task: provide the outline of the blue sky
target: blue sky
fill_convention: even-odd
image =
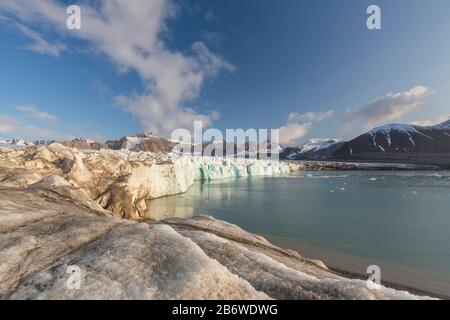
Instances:
[[[227,128],[281,128],[285,144],[298,144],[310,138],[350,138],[372,127],[392,122],[427,124],[446,120],[450,114],[450,18],[450,3],[446,0],[344,1],[322,0],[282,0],[173,1],[167,0],[129,1],[112,0],[98,1],[2,0],[0,7],[0,138],[13,136],[55,138],[87,137],[100,140],[115,138],[142,130],[149,130],[165,136],[178,127],[192,128],[194,120],[202,120],[205,124],[223,130]],[[65,9],[72,3],[82,7],[82,30],[67,30]],[[371,4],[380,5],[382,15],[382,30],[368,30],[366,26],[366,9]]]

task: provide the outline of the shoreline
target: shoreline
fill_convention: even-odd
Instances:
[[[340,263],[337,264],[335,260],[325,257],[329,255],[329,251],[323,251],[314,246],[305,246],[304,241],[301,245],[293,246],[286,243],[283,238],[271,236],[264,237],[274,244],[282,248],[294,251],[307,259],[320,261],[331,271],[346,278],[366,281],[369,275],[367,274],[352,270],[352,261],[354,262],[355,257],[338,255]],[[412,294],[446,300],[450,300],[450,295],[443,293],[436,292],[431,289],[421,289],[418,283],[414,286],[403,284],[397,280],[391,280],[382,280],[381,282],[385,287],[408,292]],[[359,265],[353,264],[353,269]]]
[[[316,249],[310,248],[307,250],[303,250],[297,246],[295,248],[284,243],[278,237],[274,237],[261,235],[275,245],[285,249],[294,251],[307,259],[321,261],[329,270],[338,275],[346,278],[364,281],[368,279],[368,274],[361,273],[356,271],[351,271],[351,264],[352,258],[349,256],[339,259],[342,263],[338,267],[334,261],[334,263],[325,258],[320,252],[320,250],[314,247]],[[429,289],[422,289],[417,286],[414,286],[402,284],[395,280],[382,280],[381,284],[386,287],[401,291],[406,291],[412,294],[420,296],[427,296],[438,299],[446,300],[450,300],[450,295],[443,294]]]
[[[427,296],[438,299],[446,300],[450,300],[450,296],[448,296],[429,291],[396,283],[391,281],[381,281],[382,285],[387,287],[402,291],[406,291],[412,294],[422,296]],[[365,275],[355,272],[344,270],[341,268],[337,268],[331,265],[326,265],[330,270],[338,274],[351,279],[363,280],[367,280],[367,275]]]
[[[292,171],[320,170],[339,171],[367,171],[371,170],[378,171],[446,171],[450,170],[450,167],[430,164],[421,164],[393,162],[359,161],[331,160],[280,160],[281,162],[285,162],[297,169]]]

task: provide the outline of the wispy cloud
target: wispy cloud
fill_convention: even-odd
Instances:
[[[208,22],[213,22],[217,20],[218,20],[218,18],[216,14],[215,14],[213,10],[208,10],[205,15],[205,20]]]
[[[32,139],[57,139],[61,137],[60,133],[56,131],[50,130],[36,126],[28,124],[19,117],[12,116],[8,115],[0,115],[0,134],[2,134],[9,137],[14,136],[19,136],[23,138]]]
[[[432,92],[430,89],[424,86],[416,86],[407,91],[398,93],[390,93],[383,97],[378,98],[357,109],[347,109],[345,117],[346,124],[354,126],[358,124],[363,128],[367,130],[377,126],[383,124],[400,119],[403,116],[417,110],[424,105],[425,98]]]
[[[296,143],[302,138],[306,136],[313,127],[313,124],[318,122],[323,121],[333,116],[335,111],[330,110],[325,112],[310,112],[302,114],[298,113],[291,113],[288,117],[286,124],[280,128],[280,143],[283,145],[291,145]]]
[[[120,70],[134,69],[141,78],[145,88],[144,92],[132,96],[120,95],[117,100],[121,107],[136,117],[144,128],[160,134],[170,134],[172,130],[182,127],[191,128],[193,120],[204,120],[208,125],[217,118],[217,113],[213,112],[205,114],[198,112],[192,104],[198,97],[207,78],[213,78],[223,71],[233,71],[235,67],[222,57],[210,51],[203,42],[193,43],[189,53],[171,50],[166,47],[162,35],[168,32],[167,21],[176,17],[178,9],[172,0],[153,0],[149,1],[133,0],[112,0],[82,1],[82,30],[68,31],[65,26],[66,13],[63,4],[53,0],[44,1],[38,0],[1,0],[0,5],[0,13],[5,12],[12,14],[17,22],[31,28],[31,23],[46,27],[50,26],[61,34],[78,38],[85,41],[93,52],[106,55]]]
[[[25,105],[21,105],[17,107],[17,109],[38,120],[43,121],[49,123],[53,123],[57,121],[58,119],[57,117],[53,115],[43,111],[40,111],[36,106],[29,104]]]
[[[40,110],[35,106],[31,104],[26,105],[17,106],[17,110],[21,111],[24,114],[20,116],[4,115],[6,114],[0,115],[0,134],[1,134],[7,137],[17,136],[22,138],[33,139],[50,139],[48,140],[67,138],[59,132],[48,128],[48,124],[53,124],[59,121],[57,117],[49,113]],[[29,122],[30,118],[35,120],[32,125]]]
[[[67,49],[67,47],[60,43],[51,43],[44,38],[41,34],[37,32],[32,30],[24,25],[18,22],[8,18],[4,16],[0,16],[0,21],[7,24],[16,29],[31,40],[32,40],[32,43],[19,47],[22,49],[33,51],[43,55],[59,56],[62,51]]]
[[[296,113],[291,113],[288,118],[289,123],[290,122],[312,122],[321,121],[329,118],[333,116],[334,115],[334,111],[332,110],[328,110],[330,111],[322,112],[309,112],[304,114]]]
[[[105,83],[100,80],[96,79],[91,82],[91,86],[99,96],[102,99],[112,95],[112,93],[110,89]]]
[[[19,30],[25,35],[33,41],[32,43],[21,47],[23,49],[33,51],[43,55],[59,56],[62,51],[67,49],[66,46],[60,43],[51,43],[44,39],[42,35],[22,25],[18,25]]]
[[[210,46],[214,48],[221,48],[224,42],[225,42],[225,38],[221,33],[215,32],[203,31],[202,34],[202,36],[206,43]]]

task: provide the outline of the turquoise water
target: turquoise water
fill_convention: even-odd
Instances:
[[[380,265],[383,280],[444,295],[450,296],[450,172],[329,172],[306,172],[284,177],[255,177],[244,179],[196,183],[186,194],[148,201],[150,215],[159,219],[166,217],[186,217],[201,214],[207,214],[234,223],[251,232],[262,235],[277,245],[299,251],[302,255],[323,260],[327,265],[365,275],[368,265]]]

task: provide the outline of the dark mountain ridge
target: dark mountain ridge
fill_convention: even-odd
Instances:
[[[450,120],[435,126],[423,126],[400,124],[394,124],[378,127],[351,140],[346,142],[332,144],[326,148],[305,153],[298,155],[294,160],[322,160],[345,161],[386,162],[436,165],[446,168],[450,168]]]

